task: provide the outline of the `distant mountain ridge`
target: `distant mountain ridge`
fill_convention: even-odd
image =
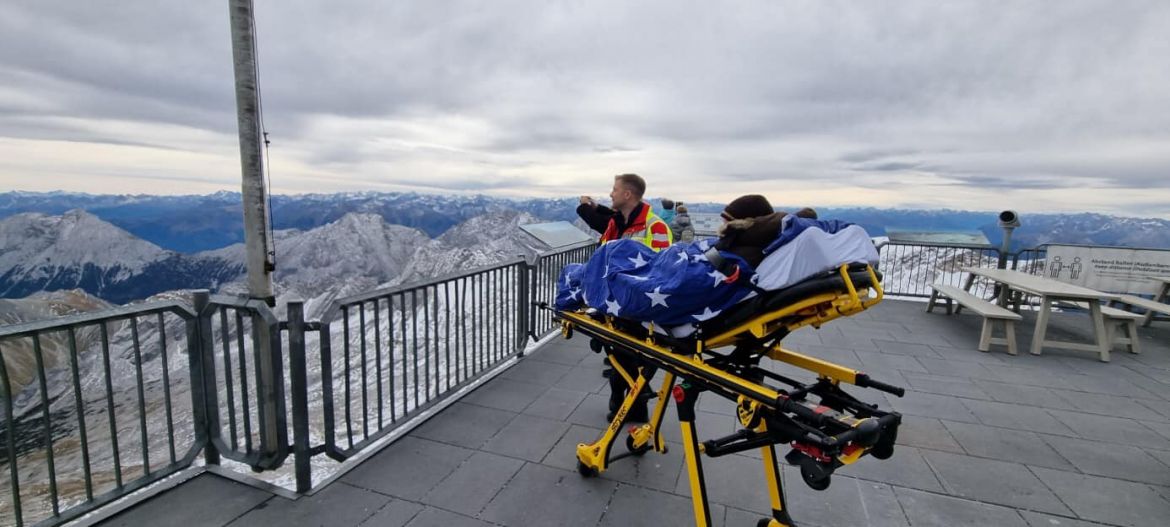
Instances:
[[[454,226],[434,240],[419,230],[389,223],[375,213],[349,213],[332,222],[306,231],[288,229],[275,231],[276,269],[273,279],[278,298],[305,300],[310,313],[327,305],[332,299],[389,285],[422,280],[500,262],[510,258],[534,256],[541,248],[518,226],[539,221],[535,216],[511,210],[503,210],[478,216]],[[0,298],[20,298],[42,292],[77,289],[110,302],[123,303],[174,290],[205,289],[228,294],[245,293],[244,245],[236,244],[216,250],[187,254],[161,249],[83,210],[71,210],[59,216],[25,212],[0,220]]]
[[[221,248],[243,241],[240,194],[232,192],[185,196],[99,195],[59,192],[40,193],[15,191],[0,194],[0,219],[24,212],[58,215],[79,208],[162,248],[183,254]],[[390,224],[414,228],[435,239],[454,226],[480,215],[508,211],[526,213],[541,221],[575,221],[576,198],[524,199],[407,193],[352,192],[332,194],[273,195],[273,228],[307,231],[335,221],[350,213],[376,214]],[[1022,227],[1013,234],[1016,249],[1048,243],[1072,243],[1135,247],[1170,248],[1170,221],[1094,214],[1033,214],[1021,209]],[[887,228],[947,231],[981,231],[997,246],[1001,235],[994,211],[924,210],[818,207],[821,216],[859,223],[874,236],[885,236]],[[687,203],[692,212],[719,212],[722,203]],[[806,204],[779,204],[780,210],[793,210]]]

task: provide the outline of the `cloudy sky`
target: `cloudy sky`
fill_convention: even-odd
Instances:
[[[615,173],[636,171],[649,179],[650,193],[694,201],[723,201],[743,193],[762,192],[779,204],[1102,212],[1170,218],[1170,1],[863,2],[795,1],[467,1],[255,0],[265,120],[271,139],[271,183],[274,193],[409,190],[523,196],[605,195]],[[240,177],[227,2],[178,0],[83,2],[72,0],[7,0],[0,14],[0,189],[169,194],[238,190]]]

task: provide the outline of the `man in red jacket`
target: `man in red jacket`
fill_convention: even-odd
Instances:
[[[616,175],[610,196],[612,200],[612,209],[598,204],[589,196],[582,196],[576,213],[593,229],[601,233],[601,244],[620,239],[632,239],[640,242],[657,252],[671,246],[671,233],[667,223],[653,213],[651,205],[642,199],[646,189],[645,180],[636,174]],[[612,420],[614,414],[622,404],[629,387],[623,377],[610,371],[609,382],[611,389],[608,420]],[[627,421],[648,421],[647,398],[642,398],[627,414]],[[617,364],[632,375],[637,365],[628,360],[619,359]]]
[[[604,243],[618,239],[633,239],[641,242],[656,251],[670,246],[671,236],[669,226],[653,212],[650,204],[642,200],[646,187],[644,179],[635,174],[623,174],[615,176],[613,188],[610,194],[612,201],[612,208],[597,204],[589,196],[582,196],[576,213],[593,229],[603,234],[600,241]]]

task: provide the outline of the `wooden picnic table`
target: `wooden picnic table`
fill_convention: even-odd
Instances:
[[[1153,301],[1161,303],[1167,303],[1167,300],[1170,300],[1170,276],[1154,276],[1149,279],[1161,284],[1158,293],[1155,295]]]
[[[1008,293],[1000,298],[1010,298],[1013,292],[1030,294],[1040,297],[1040,304],[1030,352],[1034,355],[1039,355],[1044,345],[1077,350],[1097,351],[1102,362],[1108,362],[1111,345],[1105,325],[1105,318],[1102,312],[1100,302],[1114,300],[1116,295],[1066,283],[1040,276],[1011,270],[973,267],[963,267],[963,271],[970,273],[970,277],[965,285],[965,289],[969,290],[975,276],[981,276],[989,279],[1008,289]],[[1094,342],[1090,344],[1065,341],[1046,340],[1047,328],[1052,310],[1058,302],[1083,302],[1088,304],[1089,314],[1094,332]]]

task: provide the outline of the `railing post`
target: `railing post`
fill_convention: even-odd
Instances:
[[[528,341],[528,336],[532,329],[529,313],[532,309],[533,300],[530,293],[529,281],[531,275],[529,262],[525,259],[518,267],[518,279],[519,291],[517,296],[518,300],[518,313],[517,311],[518,322],[517,326],[518,332],[517,339],[519,343],[519,351],[518,356],[523,357]]]
[[[187,323],[188,339],[188,352],[192,382],[192,407],[196,441],[204,444],[204,461],[209,465],[218,465],[220,461],[220,454],[213,440],[218,431],[218,407],[215,383],[213,343],[210,315],[207,311],[210,302],[208,290],[198,290],[193,293],[193,306],[196,317]]]
[[[307,493],[312,487],[309,438],[307,380],[307,370],[305,346],[305,333],[306,327],[302,301],[295,301],[287,303],[290,384],[292,409],[293,447],[295,469],[296,489],[297,493]]]

